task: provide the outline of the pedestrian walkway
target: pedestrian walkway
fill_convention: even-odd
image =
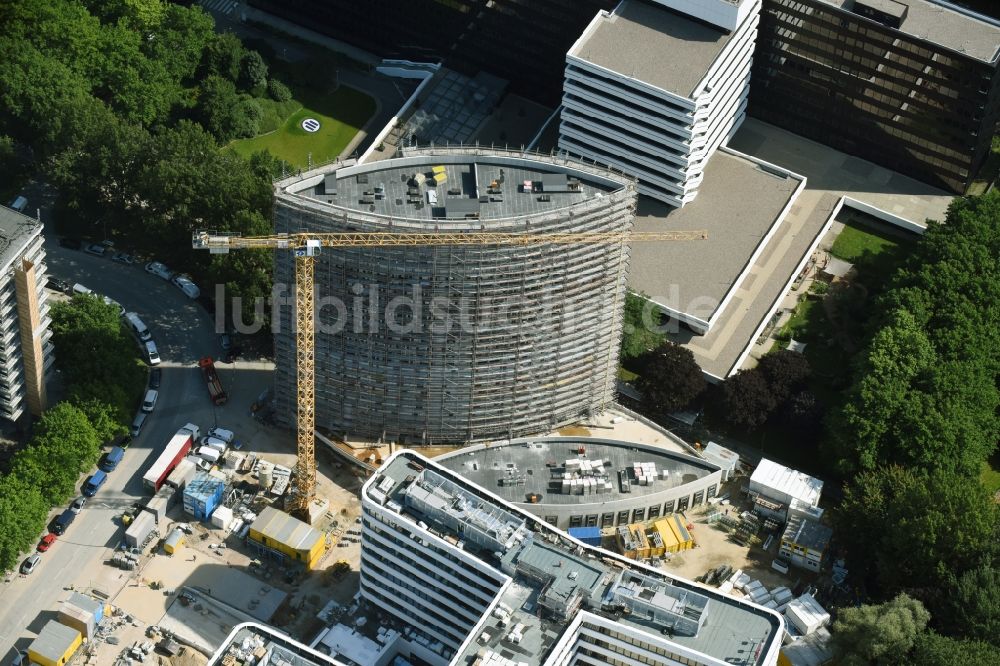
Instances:
[[[239,3],[238,0],[200,0],[199,3],[204,9],[210,12],[223,14],[224,15],[230,15],[235,10]]]

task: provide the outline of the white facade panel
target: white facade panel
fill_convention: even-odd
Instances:
[[[745,118],[761,0],[748,0],[743,2],[688,0],[665,2],[663,21],[691,21],[683,15],[718,26],[732,34],[688,98],[636,78],[631,73],[614,71],[577,56],[600,20],[613,20],[601,14],[567,56],[559,147],[568,153],[618,168],[638,179],[638,192],[679,207],[693,200],[702,181],[704,168],[714,151],[732,135]],[[671,58],[672,54],[658,53],[649,58]]]

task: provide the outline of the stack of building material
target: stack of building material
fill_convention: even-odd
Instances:
[[[233,523],[233,515],[232,510],[224,506],[218,506],[211,515],[211,524],[215,527],[225,530]]]
[[[498,653],[491,650],[481,650],[477,655],[475,660],[472,666],[528,666],[528,662],[523,661],[517,662],[505,657]]]
[[[784,612],[790,623],[803,635],[809,635],[830,623],[830,616],[811,594],[804,594],[799,597],[790,601],[787,605]]]
[[[793,599],[793,595],[790,589],[786,587],[779,587],[771,590],[772,599],[776,602],[777,607],[782,607]]]
[[[657,479],[658,475],[655,463],[649,462],[643,463],[633,463],[633,473],[639,485],[649,485]]]

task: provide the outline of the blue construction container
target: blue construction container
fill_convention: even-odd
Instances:
[[[183,493],[183,504],[185,512],[193,516],[196,520],[207,521],[217,506],[221,503],[225,485],[224,481],[206,472],[199,472],[186,486]]]
[[[572,527],[567,530],[570,536],[588,545],[599,547],[601,546],[601,531],[599,527]]]

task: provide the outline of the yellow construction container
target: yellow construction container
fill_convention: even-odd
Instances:
[[[250,540],[302,563],[310,570],[315,568],[324,551],[325,541],[322,533],[309,525],[287,514],[272,507],[266,507],[258,516],[249,529],[248,536]]]
[[[31,662],[40,666],[63,666],[68,663],[82,643],[82,634],[77,630],[51,619],[43,628],[36,639],[32,642],[28,649],[28,656]]]
[[[173,554],[184,546],[185,542],[185,534],[181,529],[175,528],[168,536],[164,542],[164,551],[168,554]]]
[[[663,542],[664,551],[674,553],[690,549],[694,547],[694,541],[689,532],[684,525],[680,518],[676,515],[670,515],[654,523],[654,528],[659,534]]]

